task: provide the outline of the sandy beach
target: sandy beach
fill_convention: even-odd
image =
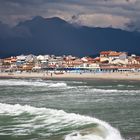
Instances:
[[[51,73],[53,74],[49,73],[31,73],[25,72],[27,73],[0,73],[0,78],[38,78],[47,79],[45,80],[50,79],[109,79],[107,80],[111,79],[126,80],[140,80],[140,73],[81,73],[83,74],[79,73],[69,73],[59,74]]]

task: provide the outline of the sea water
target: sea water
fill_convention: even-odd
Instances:
[[[0,140],[140,140],[140,83],[137,81],[128,81],[106,80],[57,80],[27,79],[0,79]]]

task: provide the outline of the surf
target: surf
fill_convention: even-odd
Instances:
[[[60,134],[60,133],[64,135],[63,139],[66,140],[122,140],[120,133],[117,129],[114,128],[106,122],[100,120],[96,118],[93,118],[88,116],[84,116],[79,114],[71,113],[66,113],[65,111],[61,110],[45,108],[39,108],[28,105],[22,105],[18,104],[12,105],[10,104],[0,103],[0,116],[11,116],[14,120],[14,122],[16,117],[17,122],[9,127],[10,130],[11,128],[11,134],[14,135],[19,135],[26,134],[30,131],[35,132],[39,129],[41,132],[40,134],[47,136]],[[13,125],[15,129],[17,127],[16,131],[14,131],[13,127]],[[20,122],[20,125],[17,123]],[[25,117],[30,117],[28,118]]]
[[[4,80],[0,80],[0,86],[6,86],[4,85],[8,86],[6,85],[11,86],[26,86],[41,87],[48,87],[52,88],[52,87],[56,88],[63,87],[68,87],[66,83],[64,82],[54,82],[50,81],[36,80],[28,80],[14,79],[7,79],[9,80],[6,79]]]

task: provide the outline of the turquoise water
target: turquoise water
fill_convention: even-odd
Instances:
[[[29,80],[25,79],[1,79],[0,82],[0,139],[3,140],[60,140],[129,140],[140,140],[140,83],[137,81],[128,81],[106,80],[85,80],[81,81],[77,80],[68,80],[56,81],[36,79]]]

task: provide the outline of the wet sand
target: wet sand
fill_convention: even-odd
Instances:
[[[140,80],[140,73],[123,73],[125,72],[121,73],[66,73],[62,74],[48,73],[34,73],[36,72],[32,73],[27,72],[25,73],[0,73],[0,78],[38,78],[47,79],[45,80],[50,79],[109,79],[107,80],[111,79],[126,80]]]

